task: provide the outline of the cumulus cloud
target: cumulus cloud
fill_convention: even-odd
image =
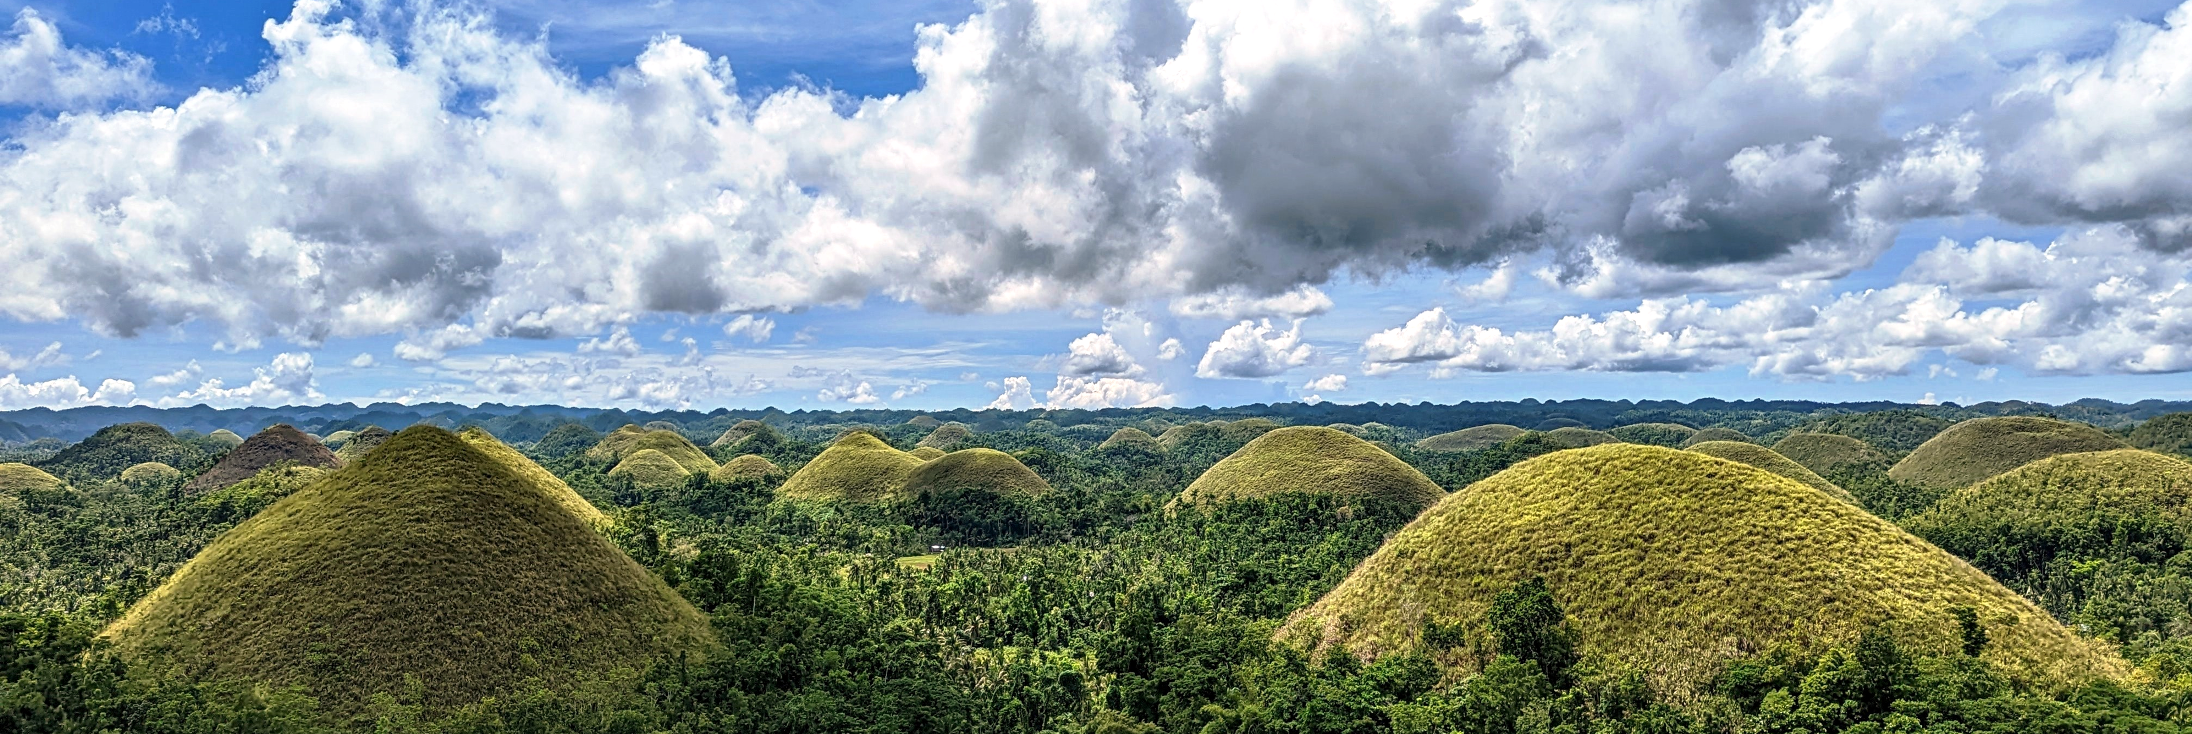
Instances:
[[[151,79],[152,63],[148,59],[119,51],[101,52],[66,46],[57,27],[30,8],[19,10],[8,33],[0,38],[0,105],[53,109],[74,109],[118,99],[137,99],[146,97],[157,88]]]
[[[349,361],[350,367],[362,369],[374,367],[379,363],[372,353],[362,352]]]
[[[579,79],[535,37],[503,37],[475,5],[297,2],[289,17],[265,24],[268,59],[250,86],[201,90],[171,106],[70,115],[32,123],[0,147],[0,248],[15,266],[0,278],[0,314],[19,319],[73,319],[120,336],[189,322],[214,325],[231,345],[405,333],[397,357],[424,362],[489,337],[582,337],[648,313],[740,314],[889,297],[954,312],[1164,299],[1197,318],[1296,318],[1329,307],[1310,284],[1432,267],[1464,268],[1547,251],[1552,283],[1608,298],[1836,277],[1870,261],[1907,217],[1994,210],[2026,220],[2128,222],[2149,246],[2173,247],[2187,231],[2184,128],[2184,17],[2127,26],[2110,52],[2074,62],[2050,58],[2005,77],[1984,54],[1952,52],[2003,5],[1996,0],[1890,5],[1877,0],[1799,0],[1771,5],[1678,0],[1646,12],[1570,0],[1459,2],[1108,0],[1066,5],[997,0],[959,24],[919,30],[914,91],[859,101],[807,87],[744,94],[725,61],[667,35],[600,79]],[[30,62],[0,66],[23,78],[109,81],[8,83],[54,100],[111,97],[143,77],[135,59],[70,50],[36,14],[21,14],[7,44]],[[1976,68],[2011,84],[1979,110],[1939,110],[1911,103],[1926,82]]]
[[[1098,409],[1118,407],[1158,407],[1171,405],[1175,400],[1162,383],[1121,377],[1077,376],[1061,374],[1039,402],[1036,398],[1031,380],[1024,376],[1005,377],[1001,386],[992,383],[993,389],[1002,389],[1002,393],[984,408],[996,410],[1024,410],[1036,408],[1081,409]]]
[[[0,370],[16,371],[66,365],[70,362],[70,357],[63,352],[61,343],[57,341],[50,343],[35,353],[19,357],[4,349],[0,349]]]
[[[824,385],[816,394],[816,399],[823,402],[841,402],[857,405],[872,405],[881,403],[882,399],[871,382],[857,378],[851,371],[838,371],[834,372],[813,370],[801,371],[796,369],[793,376],[800,377],[820,375],[824,377]]]
[[[2141,247],[2141,235],[2124,226],[2074,232],[2045,246],[1988,239],[1965,246],[1946,241],[1917,258],[1890,287],[1832,294],[1820,283],[1789,283],[1777,292],[1720,305],[1695,297],[1645,300],[1632,310],[1564,317],[1547,330],[1509,330],[1453,321],[1440,307],[1425,311],[1401,326],[1374,334],[1363,344],[1364,370],[1377,375],[1419,364],[1432,365],[1434,375],[1454,371],[1564,370],[1685,372],[1748,364],[1751,374],[1789,379],[1872,378],[1904,374],[1933,355],[1979,365],[1988,379],[2009,365],[2037,374],[2170,373],[2192,370],[2192,261]]]
[[[1205,378],[1261,378],[1274,376],[1294,367],[1306,364],[1315,357],[1315,349],[1301,340],[1301,322],[1297,320],[1290,329],[1281,331],[1268,320],[1258,321],[1243,321],[1231,327],[1209,345],[1197,368],[1197,376]]]
[[[1024,376],[1013,376],[1002,379],[1002,393],[984,408],[988,410],[1023,410],[1033,408],[1036,404],[1030,379]],[[1000,389],[993,384],[992,389]]]
[[[36,407],[59,409],[92,405],[128,405],[136,402],[135,385],[127,380],[106,379],[95,389],[88,389],[74,376],[36,382],[25,382],[12,373],[0,378],[0,411]]]
[[[1316,393],[1345,391],[1348,386],[1348,377],[1343,374],[1328,374],[1312,380],[1303,386],[1303,390]]]
[[[1060,367],[1061,373],[1074,376],[1139,374],[1141,368],[1134,358],[1108,333],[1093,333],[1075,339],[1069,346],[1069,350]]]
[[[1185,355],[1185,346],[1178,338],[1167,338],[1158,346],[1158,359],[1166,361],[1175,360]]]
[[[253,405],[278,405],[295,404],[326,397],[318,391],[312,355],[304,353],[279,353],[264,367],[254,368],[254,378],[248,383],[231,388],[220,377],[207,378],[196,388],[184,391],[160,399],[156,402],[163,407],[172,407],[203,404],[219,407],[237,407]]]
[[[737,317],[725,324],[723,331],[726,336],[731,337],[743,338],[752,343],[765,343],[771,338],[776,324],[772,319],[745,314]]]
[[[579,344],[577,349],[580,354],[602,354],[606,355],[637,356],[641,351],[641,346],[625,326],[616,326],[606,336],[586,339]]]

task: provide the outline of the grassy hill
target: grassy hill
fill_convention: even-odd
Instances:
[[[501,463],[507,469],[530,482],[568,511],[597,528],[607,526],[611,520],[599,508],[581,496],[560,478],[517,450],[503,443],[483,428],[473,427],[458,433],[459,437],[481,453]]]
[[[757,420],[748,419],[740,421],[727,429],[710,444],[710,448],[728,448],[734,446],[748,437],[764,431],[774,431],[766,424]]]
[[[378,426],[371,426],[355,433],[335,451],[336,457],[344,464],[353,463],[359,460],[393,436],[392,432]]]
[[[928,447],[946,451],[950,450],[973,435],[972,429],[964,423],[950,422],[939,425],[915,445],[919,447]]]
[[[529,677],[560,685],[620,667],[643,667],[661,656],[704,650],[711,642],[705,618],[536,485],[446,430],[421,426],[404,430],[363,461],[327,474],[224,534],[105,631],[121,655],[149,669],[213,679],[245,678],[306,687],[335,718],[355,713],[375,692],[400,693],[414,681],[428,710],[443,710],[507,691]]]
[[[181,478],[181,472],[172,466],[158,462],[146,462],[126,468],[118,477],[125,483],[139,485],[151,485],[174,481]]]
[[[159,462],[178,467],[190,466],[204,458],[204,454],[178,440],[164,428],[150,423],[124,423],[103,428],[81,442],[65,448],[51,458],[35,463],[43,471],[72,482],[98,481],[115,478],[126,468],[145,462]]]
[[[1713,441],[1751,442],[1750,437],[1738,431],[1726,428],[1715,427],[1698,430],[1683,442],[1682,447],[1686,448],[1698,444]]]
[[[2174,413],[2153,418],[2142,423],[2131,431],[2128,442],[2131,446],[2152,451],[2181,455],[2192,455],[2192,413]]]
[[[921,464],[908,475],[903,493],[914,498],[941,489],[966,488],[1005,494],[1036,496],[1047,494],[1051,488],[1044,479],[1011,455],[994,449],[974,448],[953,452]]]
[[[1118,429],[1099,445],[1100,450],[1126,447],[1137,448],[1153,452],[1160,452],[1164,450],[1155,437],[1138,428],[1128,427]]]
[[[1809,652],[1854,640],[1868,625],[1887,620],[1919,650],[1955,644],[1959,637],[1953,607],[1972,606],[1993,641],[1984,656],[2018,678],[2052,682],[2125,672],[2122,662],[2056,623],[2042,610],[1958,559],[1854,506],[1772,473],[1684,451],[1625,444],[1556,452],[1520,464],[1447,497],[1397,533],[1335,589],[1290,619],[1287,634],[1316,634],[1361,656],[1379,657],[1419,648],[1426,623],[1482,629],[1492,597],[1531,577],[1543,577],[1579,635],[1585,657],[1640,668],[1659,688],[1678,696],[1700,690],[1725,662],[1752,650],[1786,647]]]
[[[1544,432],[1548,439],[1557,445],[1567,448],[1580,448],[1618,442],[1622,440],[1604,431],[1572,426],[1558,428]]]
[[[36,467],[19,463],[0,464],[0,495],[18,495],[27,491],[50,491],[63,489],[66,485],[63,481]]]
[[[532,448],[535,455],[550,459],[557,459],[583,452],[599,443],[604,436],[581,423],[569,422],[557,425],[549,430]]]
[[[1444,496],[1444,490],[1421,473],[1384,450],[1344,432],[1322,427],[1287,427],[1265,433],[1204,472],[1178,497],[1180,502],[1212,506],[1234,500],[1272,496],[1287,493],[1334,496],[1352,500],[1371,500],[1424,507]]]
[[[942,457],[950,453],[932,446],[918,446],[907,453],[924,462],[931,461]]]
[[[1646,423],[1621,426],[1607,432],[1624,442],[1673,448],[1683,446],[1697,431],[1693,428],[1679,424],[1665,423]]]
[[[1840,499],[1854,503],[1856,499],[1841,488],[1800,464],[1768,448],[1754,444],[1734,441],[1710,441],[1689,446],[1686,450],[1755,467],[1798,482]]]
[[[923,462],[918,458],[894,448],[867,432],[851,432],[842,437],[792,475],[777,491],[781,496],[792,499],[829,502],[842,501],[861,503],[886,502],[902,500],[906,480]]]
[[[608,435],[601,442],[587,452],[587,457],[596,460],[622,462],[639,451],[654,450],[679,464],[687,474],[710,472],[716,468],[714,460],[680,433],[671,430],[644,429],[628,425]]]
[[[649,448],[631,452],[608,472],[609,477],[629,477],[635,487],[653,490],[669,489],[682,486],[693,473],[668,455],[658,450]]]
[[[719,482],[727,482],[742,479],[759,479],[783,474],[783,470],[767,458],[751,454],[746,454],[727,461],[710,473],[710,479]]]
[[[208,435],[208,439],[230,448],[240,445],[244,441],[243,437],[230,430],[224,428],[216,430]]]
[[[1773,450],[1817,474],[1826,475],[1846,466],[1888,462],[1888,457],[1870,445],[1856,438],[1834,434],[1806,432],[1790,433],[1773,445]]]
[[[1421,451],[1441,453],[1460,453],[1486,449],[1523,435],[1525,431],[1518,427],[1505,424],[1489,424],[1432,436],[1417,442],[1416,448]]]
[[[1836,434],[1855,438],[1886,452],[1899,453],[1911,451],[1953,425],[1952,421],[1911,410],[1890,410],[1873,412],[1836,415],[1816,420],[1798,427],[1802,431]]]
[[[333,468],[341,463],[336,454],[305,433],[287,424],[278,424],[261,431],[225,455],[219,462],[184,485],[185,493],[199,493],[221,488],[250,478],[266,468],[282,463],[322,468]]]
[[[2090,425],[2041,417],[2011,416],[1974,419],[1956,424],[1922,444],[1894,466],[1889,473],[1892,478],[1919,486],[1943,490],[1963,488],[2048,456],[2123,448],[2125,443]]]

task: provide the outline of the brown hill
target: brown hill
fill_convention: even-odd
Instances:
[[[305,433],[287,424],[277,424],[254,435],[232,450],[210,469],[184,485],[184,492],[193,493],[215,490],[249,479],[268,467],[285,462],[301,466],[333,469],[341,463],[335,454]]]

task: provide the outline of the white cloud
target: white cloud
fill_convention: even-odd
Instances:
[[[214,407],[277,406],[302,403],[326,397],[317,390],[313,357],[304,353],[280,353],[275,356],[266,367],[254,368],[254,380],[232,389],[219,377],[207,379],[196,388],[159,399],[157,403],[163,407],[178,407],[203,403]]]
[[[849,371],[840,371],[835,373],[823,372],[826,376],[824,385],[816,394],[816,399],[823,402],[841,402],[857,405],[872,405],[881,403],[882,399],[870,381],[858,379]],[[813,375],[816,371],[800,372],[795,370],[794,376]]]
[[[24,382],[13,373],[0,378],[0,411],[37,407],[57,409],[95,405],[128,405],[135,402],[135,385],[127,380],[105,379],[96,390],[88,389],[74,376],[36,382]]]
[[[1102,375],[1135,375],[1141,373],[1141,367],[1131,355],[1108,333],[1093,333],[1075,339],[1071,344],[1060,368],[1062,374],[1077,376]]]
[[[1023,410],[1035,407],[1035,401],[1030,380],[1024,376],[1011,376],[1003,379],[1003,393],[984,408],[988,410]]]
[[[723,330],[724,334],[729,337],[740,337],[757,344],[769,341],[775,327],[774,319],[743,314],[726,323]]]
[[[1177,338],[1168,338],[1159,345],[1158,356],[1160,360],[1167,361],[1175,360],[1185,355],[1185,348],[1182,342]]]
[[[1253,295],[1239,288],[1230,288],[1219,292],[1173,299],[1169,309],[1174,315],[1190,318],[1207,318],[1234,321],[1263,318],[1301,318],[1326,313],[1334,306],[1333,301],[1320,289],[1304,284],[1285,292],[1273,295]]]
[[[931,383],[921,380],[917,380],[894,389],[891,394],[890,399],[894,401],[924,394]]]
[[[156,86],[151,79],[152,63],[148,59],[118,51],[103,53],[65,45],[57,27],[30,8],[19,10],[7,35],[0,38],[0,105],[58,109],[79,108],[118,99],[137,99],[149,96]]]
[[[1301,321],[1295,321],[1291,329],[1280,331],[1268,319],[1260,322],[1243,321],[1230,328],[1209,345],[1197,368],[1197,376],[1207,378],[1260,378],[1274,376],[1294,367],[1306,364],[1315,357],[1315,350],[1301,340]]]
[[[66,365],[71,361],[69,356],[62,352],[62,344],[56,340],[35,353],[24,357],[15,356],[5,349],[0,349],[0,370],[14,371]]]
[[[1172,405],[1174,400],[1162,383],[1119,377],[1081,377],[1060,375],[1054,387],[1046,393],[1046,407],[1064,409],[1097,409],[1119,407],[1159,407]]]
[[[607,336],[586,339],[578,345],[577,350],[580,354],[599,354],[618,355],[629,357],[638,355],[641,351],[641,346],[625,326],[615,326]]]
[[[172,372],[152,377],[148,381],[152,386],[163,389],[190,383],[201,378],[204,370],[196,360],[192,360],[184,366]]]
[[[1313,392],[1336,392],[1345,391],[1348,386],[1348,379],[1345,374],[1328,374],[1310,381],[1303,386],[1303,390]]]

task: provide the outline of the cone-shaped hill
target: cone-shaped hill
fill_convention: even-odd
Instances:
[[[893,447],[866,431],[848,432],[793,474],[778,490],[779,495],[789,499],[826,502],[843,501],[862,503],[887,502],[904,499],[902,492],[908,477],[924,463],[921,459]]]
[[[157,484],[176,480],[181,477],[181,472],[173,467],[160,462],[145,462],[125,469],[118,477],[122,482],[130,484]]]
[[[1750,443],[1730,441],[1711,441],[1692,445],[1686,450],[1751,466],[1794,480],[1840,499],[1854,503],[1856,499],[1843,489],[1800,464],[1766,447]]]
[[[1153,452],[1162,452],[1164,448],[1157,439],[1141,429],[1126,426],[1117,430],[1099,445],[1098,449],[1138,449]]]
[[[529,676],[560,684],[620,667],[642,667],[662,657],[705,650],[711,639],[704,617],[657,578],[623,554],[535,484],[447,430],[419,426],[404,430],[359,463],[329,473],[222,535],[106,631],[119,653],[143,666],[215,679],[246,678],[307,686],[326,712],[337,719],[357,712],[374,692],[399,692],[416,679],[429,710],[442,710],[508,689]]]
[[[1178,502],[1213,505],[1235,500],[1294,493],[1331,495],[1348,499],[1389,502],[1421,509],[1439,500],[1446,492],[1420,472],[1377,446],[1340,431],[1322,427],[1289,427],[1266,432],[1206,471],[1181,494]]]
[[[930,447],[946,451],[950,450],[973,435],[972,429],[964,423],[950,422],[938,426],[917,443],[917,447]]]
[[[2008,416],[1975,419],[1956,424],[1925,442],[1889,470],[1891,478],[1931,489],[1950,490],[1963,488],[2038,460],[2056,455],[2125,448],[2125,443],[2090,425],[2055,419],[2027,416]]]
[[[610,434],[586,453],[587,458],[606,461],[622,461],[639,451],[655,450],[676,462],[689,474],[710,472],[717,467],[714,461],[690,441],[676,431],[655,429],[651,430],[628,425]]]
[[[1681,444],[1684,448],[1711,441],[1751,442],[1750,437],[1738,431],[1725,428],[1713,427],[1699,430],[1695,432]]]
[[[748,452],[763,451],[782,442],[784,437],[775,429],[762,421],[749,419],[740,421],[711,443],[710,447],[722,451],[739,451]]]
[[[2174,457],[2141,450],[2120,450],[2060,455],[2036,461],[1951,494],[1905,524],[1914,533],[1964,557],[2013,587],[2026,587],[2049,576],[2051,562],[2060,557],[2084,560],[2098,556],[2145,555],[2148,563],[2161,563],[2184,548],[2181,530],[2192,526],[2192,465]]]
[[[1621,442],[1621,440],[1609,433],[1581,427],[1560,427],[1544,433],[1547,439],[1559,446],[1572,449]]]
[[[197,493],[219,489],[253,477],[266,468],[281,463],[321,468],[333,468],[341,463],[335,454],[309,435],[287,424],[278,424],[261,431],[228,453],[212,467],[189,482],[183,488],[186,493]]]
[[[165,429],[152,423],[126,423],[103,428],[79,443],[66,447],[52,457],[36,463],[39,469],[68,481],[79,482],[113,479],[130,466],[148,462],[158,462],[176,466],[187,466],[204,455],[201,451],[180,441]]]
[[[635,451],[628,455],[608,472],[609,477],[629,477],[635,487],[653,490],[669,489],[683,485],[692,473],[674,459],[661,451],[649,448]]]
[[[929,415],[917,415],[907,420],[905,424],[919,428],[927,428],[932,429],[944,424],[941,420]]]
[[[907,453],[924,462],[933,460],[945,456],[948,452],[941,449],[930,446],[918,446]]]
[[[27,491],[50,491],[62,489],[67,485],[61,480],[36,467],[19,463],[0,463],[0,495],[11,496]]]
[[[335,451],[336,457],[344,464],[353,463],[359,460],[383,443],[395,434],[378,426],[371,426],[357,432],[344,442],[342,446]]]
[[[230,448],[238,446],[245,440],[242,436],[228,429],[217,429],[208,435],[208,439]]]
[[[1518,427],[1505,424],[1489,424],[1436,435],[1423,439],[1415,445],[1418,450],[1443,453],[1460,453],[1486,449],[1523,435],[1525,431]]]
[[[919,497],[931,491],[951,489],[978,489],[997,493],[1036,496],[1048,493],[1051,489],[1046,481],[1010,454],[987,448],[975,448],[953,452],[917,466],[909,475],[903,493],[906,497]]]
[[[711,481],[726,482],[744,479],[760,479],[783,474],[783,470],[768,459],[758,455],[748,454],[731,459],[710,473]]]
[[[1589,657],[1642,669],[1663,690],[1678,696],[1698,690],[1732,657],[1783,646],[1806,653],[1854,640],[1866,628],[1883,620],[1920,650],[1945,650],[1960,639],[1953,607],[1972,606],[1993,641],[1983,654],[2015,678],[2054,682],[2126,671],[2124,663],[2055,622],[2048,614],[1969,565],[1853,505],[1762,470],[1677,449],[1623,444],[1557,452],[1529,460],[1450,495],[1398,532],[1331,592],[1290,619],[1283,633],[1345,646],[1359,656],[1377,657],[1417,648],[1427,621],[1482,630],[1493,597],[1532,576],[1543,576],[1579,636],[1580,652]]]
[[[1888,456],[1861,440],[1844,435],[1807,432],[1790,433],[1772,447],[1774,451],[1818,474],[1825,475],[1845,466],[1887,462]]]
[[[1624,442],[1675,448],[1682,446],[1696,433],[1696,429],[1681,424],[1665,423],[1644,423],[1627,425],[1612,429],[1607,433]]]
[[[564,481],[520,452],[503,443],[483,428],[473,427],[460,432],[459,437],[486,456],[497,461],[517,475],[534,483],[537,488],[567,510],[597,528],[607,526],[611,521],[600,509],[582,497]]]

